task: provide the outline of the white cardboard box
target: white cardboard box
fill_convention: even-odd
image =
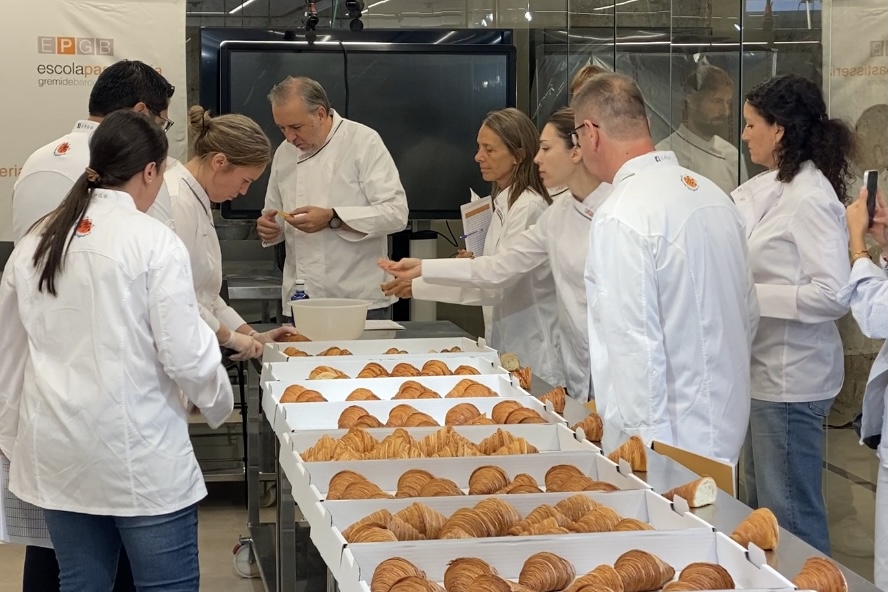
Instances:
[[[464,403],[473,404],[481,413],[490,417],[495,406],[503,401],[503,397],[488,397],[484,398],[394,400],[372,401],[313,403],[290,403],[278,405],[275,420],[275,430],[300,431],[315,429],[338,429],[338,419],[344,410],[355,405],[360,406],[383,423],[387,421],[390,411],[400,404],[409,404],[418,411],[428,414],[443,428],[447,412],[455,406]],[[512,397],[523,406],[535,410],[550,424],[563,424],[563,420],[552,412],[546,411],[544,406],[534,397]]]
[[[397,556],[408,560],[424,571],[430,580],[441,582],[448,562],[458,557],[476,557],[489,563],[505,579],[517,581],[523,563],[533,554],[543,551],[551,552],[571,562],[574,566],[578,577],[603,564],[613,565],[618,557],[629,550],[638,549],[653,553],[671,565],[678,572],[692,562],[716,562],[730,573],[738,589],[777,590],[793,590],[793,584],[767,564],[755,563],[748,558],[746,550],[724,535],[707,529],[689,529],[673,531],[628,532],[550,537],[528,537],[514,540],[494,539],[475,539],[469,548],[461,541],[430,541],[390,544],[351,544],[344,549],[340,563],[339,585],[342,592],[369,592],[369,583],[376,568],[383,560]]]
[[[503,425],[452,426],[455,432],[476,444],[495,433],[499,428],[519,438],[523,438],[542,453],[560,452],[572,450],[576,450],[600,453],[602,450],[587,440],[580,440],[577,434],[562,425],[548,424],[519,424],[515,425]],[[333,430],[313,430],[290,433],[290,439],[296,451],[300,454],[313,446],[325,435],[338,440],[349,432],[346,428]],[[404,429],[416,440],[420,440],[426,436],[440,431],[443,427],[413,427]],[[365,430],[379,442],[399,428],[386,427]]]
[[[486,386],[503,398],[530,397],[529,393],[521,389],[514,377],[503,375],[483,375],[469,377],[457,376],[402,378],[320,380],[274,381],[276,380],[260,381],[265,394],[271,394],[270,404],[276,405],[289,385],[297,384],[318,392],[326,398],[328,402],[344,402],[353,391],[359,388],[367,388],[383,400],[392,400],[403,383],[409,380],[416,382],[438,393],[443,398],[462,380],[468,378]],[[262,407],[269,418],[273,417],[273,408]],[[559,417],[558,423],[564,423],[563,419]],[[304,404],[316,405],[321,403],[306,403]],[[398,402],[410,402],[405,399]],[[355,405],[362,402],[356,400]]]
[[[434,352],[436,357],[441,356],[445,359],[456,357],[477,357],[498,363],[499,359],[498,353],[487,345],[484,339],[480,337],[477,341],[466,338],[429,338],[425,339],[372,339],[336,342],[303,342],[266,344],[262,362],[285,362],[306,359],[304,358],[291,358],[282,352],[290,346],[314,356],[332,347],[344,348],[352,352],[353,357],[365,357],[376,360],[400,359],[407,355],[424,355]],[[384,354],[391,348],[396,348],[408,354]],[[450,349],[457,346],[463,351],[452,353],[440,353],[445,349]],[[336,359],[332,356],[324,356],[319,359]],[[342,358],[349,358],[346,356],[338,356]]]
[[[370,363],[379,364],[390,373],[396,365],[403,363],[411,364],[420,370],[427,361],[439,359],[436,355],[427,355],[403,356],[397,359],[378,360],[344,357],[314,358],[297,358],[285,363],[271,363],[263,364],[263,380],[296,381],[308,380],[311,372],[320,366],[326,366],[341,371],[351,379],[357,379],[361,371]],[[508,375],[510,373],[497,364],[481,358],[463,357],[454,357],[440,360],[452,371],[461,366],[466,366],[476,369],[482,375]],[[471,378],[478,375],[462,375],[458,378]],[[377,380],[391,377],[378,377],[365,380]]]

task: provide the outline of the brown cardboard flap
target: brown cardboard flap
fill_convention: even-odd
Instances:
[[[653,450],[664,456],[668,457],[690,470],[699,475],[707,475],[713,478],[719,488],[732,496],[736,497],[735,478],[735,467],[731,465],[657,441],[653,441],[652,446]]]

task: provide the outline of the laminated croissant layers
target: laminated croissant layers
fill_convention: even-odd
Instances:
[[[677,496],[687,501],[690,508],[698,508],[713,504],[716,500],[718,491],[716,483],[711,477],[703,476],[703,477],[665,492],[663,496],[671,501]]]
[[[555,554],[547,552],[542,552],[531,556],[525,562],[520,572],[519,583],[528,588],[537,592],[552,592],[563,590],[574,580],[575,572],[573,565]]]
[[[666,585],[663,590],[683,591],[692,590],[727,590],[735,588],[735,582],[729,573],[722,567],[716,564],[700,562],[687,565],[681,572],[677,580]]]
[[[635,519],[622,517],[613,510],[589,500],[592,505],[582,502],[578,495],[559,502],[565,513],[556,506],[543,504],[535,508],[523,520],[515,507],[501,498],[488,498],[471,507],[460,508],[446,517],[419,501],[393,515],[387,510],[376,511],[354,523],[344,530],[343,535],[348,542],[394,542],[391,537],[370,529],[388,529],[397,541],[485,538],[492,537],[554,535],[577,533],[611,532],[622,530],[654,530],[650,525]],[[412,485],[425,497],[433,497],[434,489],[453,489],[452,482],[432,478]],[[581,508],[591,508],[575,520],[566,513],[579,514]]]
[[[374,572],[370,585],[371,592],[390,592],[392,586],[401,579],[412,576],[422,578],[426,577],[425,573],[407,560],[402,558],[395,557],[384,561],[379,564]]]
[[[477,369],[467,365],[461,365],[453,370],[444,362],[440,360],[428,360],[421,369],[407,362],[402,362],[395,365],[390,372],[383,366],[377,362],[368,362],[355,378],[364,379],[395,377],[407,378],[425,376],[478,375],[482,373]],[[326,365],[320,365],[309,372],[309,380],[348,379],[352,378],[339,370]],[[330,348],[318,355],[325,356],[334,356],[351,355],[350,351],[337,348]],[[288,348],[283,352],[290,357],[309,357],[306,352],[293,348]]]
[[[792,582],[801,590],[813,590],[817,592],[848,592],[848,586],[844,575],[835,563],[825,558],[814,557],[807,560],[802,569]]]
[[[553,406],[554,411],[559,414],[563,414],[566,402],[566,398],[567,396],[564,387],[559,386],[540,397],[541,402],[551,402]]]
[[[751,543],[766,551],[776,549],[779,541],[779,525],[775,515],[768,508],[759,508],[751,513],[736,529],[730,537],[743,547],[747,547]]]
[[[575,431],[581,428],[585,435],[586,439],[595,442],[601,442],[603,437],[603,422],[601,418],[598,414],[593,412],[585,418],[571,427],[571,431]]]
[[[614,564],[614,568],[622,581],[625,592],[651,592],[662,589],[664,585],[672,580],[675,574],[675,569],[654,555],[641,550],[632,550],[620,556]]]
[[[647,448],[643,440],[637,436],[633,436],[607,457],[618,465],[620,459],[626,460],[629,464],[633,471],[647,472]]]
[[[280,338],[279,342],[311,342],[312,340],[305,336],[299,333],[290,333]]]
[[[448,426],[417,441],[407,431],[400,427],[379,442],[361,427],[353,427],[341,438],[335,439],[325,434],[311,447],[301,453],[303,460],[309,462],[401,459],[420,458],[451,458],[490,455],[490,456],[505,455],[536,454],[539,450],[524,439],[501,429],[479,443],[475,444]],[[408,405],[399,405],[390,413],[390,422],[407,427],[417,427],[429,425],[436,425],[428,415],[417,411]],[[348,416],[356,415],[356,410]]]

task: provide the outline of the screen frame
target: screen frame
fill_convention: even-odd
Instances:
[[[318,41],[311,43],[303,40],[283,41],[257,41],[223,40],[219,47],[218,109],[220,114],[231,113],[229,88],[232,81],[231,70],[231,59],[233,54],[239,52],[259,52],[342,53],[341,42],[348,53],[428,54],[501,55],[506,56],[506,74],[507,104],[501,108],[517,106],[517,49],[514,45],[505,43],[471,44],[450,44],[352,41],[332,38],[328,41]],[[460,210],[410,209],[410,219],[419,220],[460,219]],[[222,217],[226,219],[255,219],[261,215],[261,210],[234,210],[229,202],[224,202],[221,209]]]

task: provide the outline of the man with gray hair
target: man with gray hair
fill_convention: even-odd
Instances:
[[[613,185],[613,192],[593,216],[586,267],[592,372],[597,407],[605,422],[605,448],[613,449],[628,435],[638,435],[649,445],[653,439],[727,462],[736,463],[746,434],[750,405],[750,347],[757,325],[758,307],[748,263],[744,223],[727,195],[710,180],[680,166],[673,153],[654,151],[642,92],[631,78],[607,72],[587,80],[574,98],[576,137],[585,165],[594,176]]]
[[[377,265],[377,259],[387,257],[387,235],[404,229],[407,223],[408,205],[395,163],[378,133],[365,125],[345,119],[332,109],[323,87],[315,81],[305,77],[290,77],[274,87],[269,95],[274,119],[286,139],[276,150],[272,164],[263,214],[257,222],[259,236],[267,247],[284,241],[287,248],[282,293],[285,308],[297,280],[303,280],[309,297],[332,297],[364,299],[371,302],[368,318],[389,318],[394,298],[385,297],[380,289],[386,275]]]

